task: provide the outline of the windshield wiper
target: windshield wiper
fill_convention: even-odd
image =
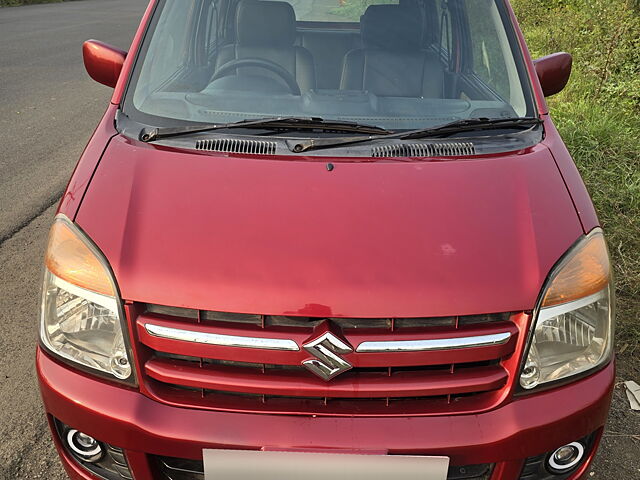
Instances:
[[[439,126],[400,132],[394,132],[384,135],[372,135],[357,137],[342,137],[310,139],[301,141],[295,140],[287,140],[287,144],[291,151],[298,153],[310,150],[365,142],[373,140],[395,139],[406,140],[445,136],[462,132],[507,128],[530,128],[538,125],[543,122],[538,118],[532,117],[517,117],[496,119],[482,118],[476,118],[459,120]]]
[[[399,139],[417,139],[468,131],[496,129],[501,128],[512,128],[523,127],[527,128],[538,125],[543,122],[539,118],[531,117],[518,117],[514,118],[499,118],[495,119],[483,118],[473,118],[454,121],[441,126],[405,132]]]
[[[393,134],[394,133],[381,127],[351,122],[332,120],[327,120],[317,117],[271,117],[258,119],[248,119],[236,122],[217,124],[201,124],[173,127],[144,128],[140,133],[140,141],[149,142],[163,138],[214,131],[223,129],[246,128],[298,130],[299,129],[315,129],[363,133],[375,135]]]

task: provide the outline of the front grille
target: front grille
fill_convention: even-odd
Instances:
[[[204,469],[203,462],[198,460],[191,460],[168,457],[156,457],[155,462],[164,480],[204,480]],[[481,465],[450,466],[448,473],[447,480],[489,480],[493,468],[493,464],[479,464]]]
[[[351,416],[380,416],[463,413],[480,411],[494,407],[504,396],[510,368],[504,361],[514,354],[518,333],[518,322],[527,322],[527,315],[504,313],[472,316],[429,318],[330,318],[259,315],[208,311],[141,304],[128,310],[138,332],[138,350],[144,364],[142,391],[149,396],[172,405],[218,410],[269,413]],[[326,330],[350,346],[337,359],[350,365],[328,380],[315,375],[305,363],[319,358],[309,346]],[[477,343],[475,339],[489,339],[488,344]]]

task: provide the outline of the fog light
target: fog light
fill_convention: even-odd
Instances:
[[[549,467],[554,471],[563,472],[569,470],[578,464],[582,459],[584,455],[584,446],[578,442],[573,442],[555,450],[550,456],[548,460]]]
[[[94,438],[75,429],[70,429],[66,434],[65,438],[68,446],[73,452],[83,460],[92,463],[97,462],[104,456],[104,450],[101,444]]]

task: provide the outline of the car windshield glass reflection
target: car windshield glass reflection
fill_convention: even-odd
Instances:
[[[502,2],[495,0],[381,0],[298,0],[278,1],[256,0],[163,0],[136,66],[125,105],[128,116],[150,125],[165,126],[188,122],[223,124],[252,119],[279,117],[317,117],[327,121],[353,122],[396,131],[425,128],[470,118],[517,118],[535,116],[521,56],[509,17]]]

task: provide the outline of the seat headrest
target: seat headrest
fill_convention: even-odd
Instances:
[[[371,5],[366,10],[361,19],[361,34],[365,48],[374,48],[387,50],[420,49],[422,40],[422,24],[420,12],[417,8],[401,5]]]
[[[241,0],[237,7],[236,22],[237,43],[241,45],[262,46],[293,46],[296,36],[296,21],[294,9],[289,3],[280,1],[256,0]]]

